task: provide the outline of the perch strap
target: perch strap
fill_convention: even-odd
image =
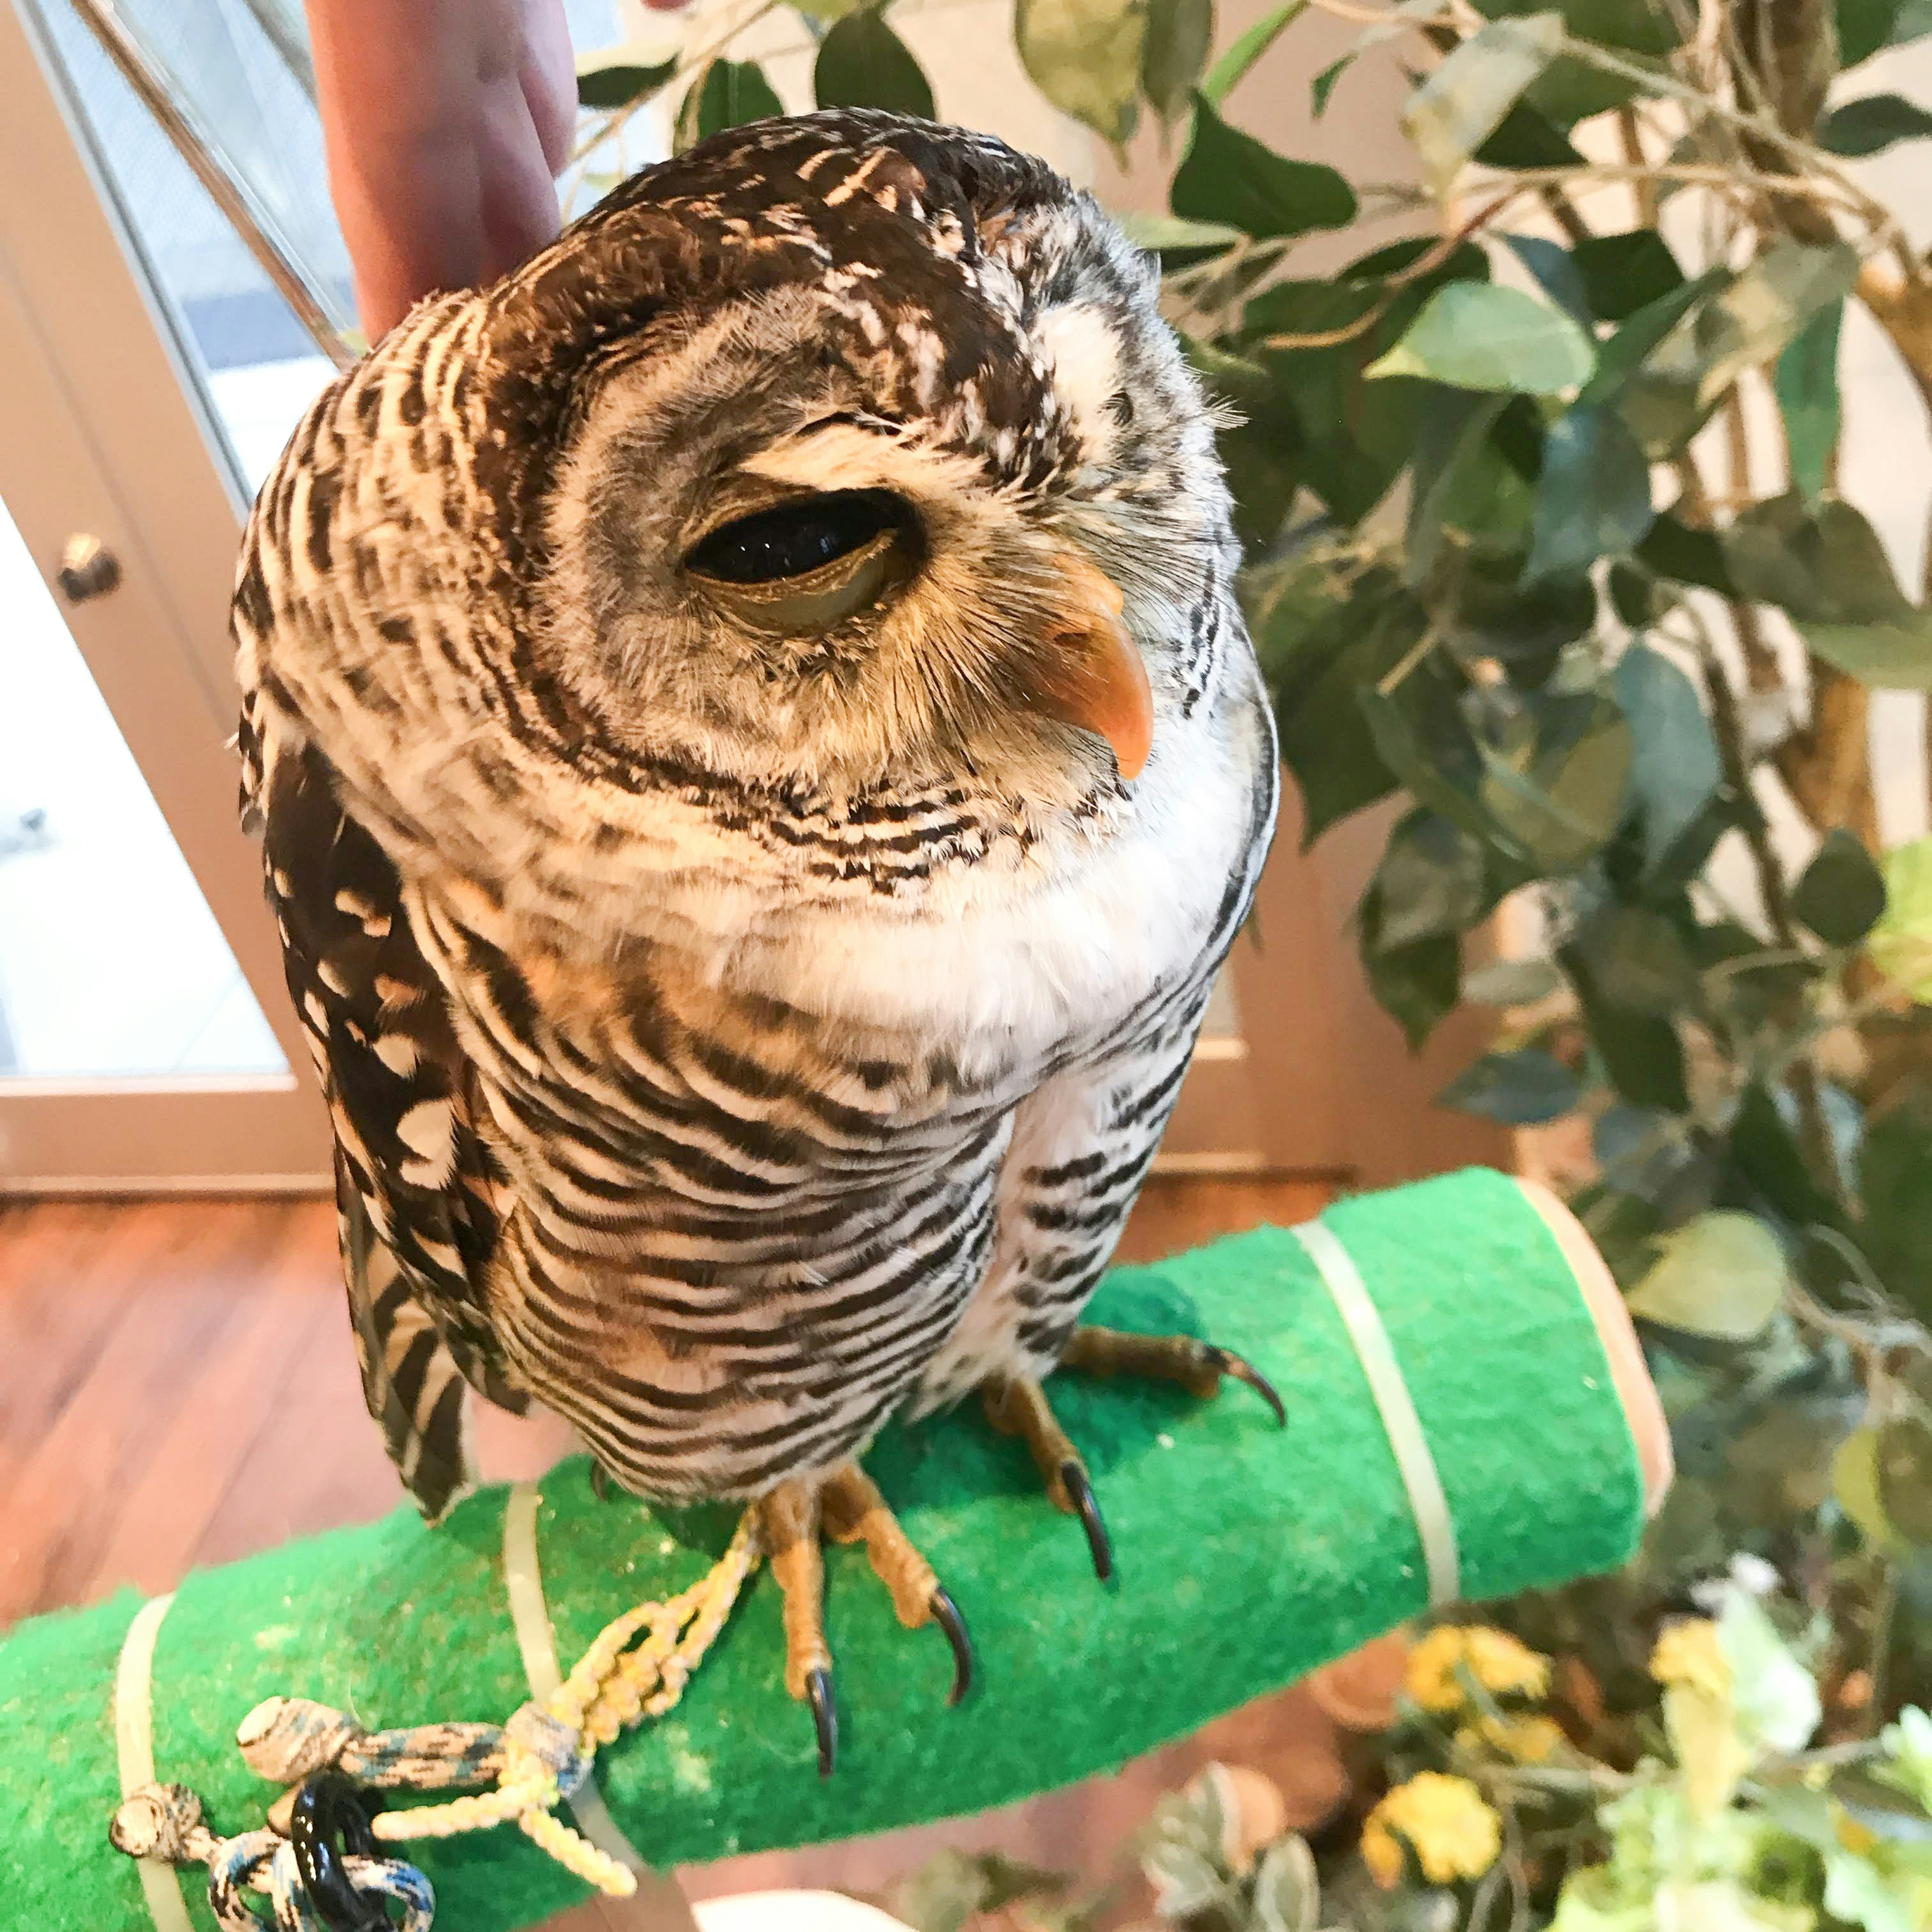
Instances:
[[[1291,1230],[1305,1249],[1333,1299],[1359,1359],[1411,1504],[1426,1566],[1431,1606],[1438,1607],[1457,1601],[1461,1595],[1461,1565],[1454,1521],[1437,1465],[1384,1322],[1356,1264],[1334,1231],[1318,1218]]]

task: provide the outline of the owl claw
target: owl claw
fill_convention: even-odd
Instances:
[[[956,1665],[955,1681],[947,1698],[949,1705],[958,1706],[971,1686],[974,1659],[970,1636],[956,1604],[943,1586],[935,1586],[929,1601],[931,1617],[940,1626],[951,1647]]]
[[[1288,1424],[1284,1402],[1270,1382],[1245,1358],[1222,1347],[1210,1345],[1205,1352],[1208,1361],[1220,1373],[1231,1376],[1256,1390],[1272,1409],[1279,1425],[1285,1429]]]
[[[1102,1582],[1110,1579],[1113,1567],[1111,1542],[1084,1466],[1077,1460],[1069,1460],[1060,1465],[1058,1478],[1081,1521],[1086,1533],[1096,1576]]]
[[[833,1696],[831,1671],[826,1667],[809,1671],[806,1679],[806,1690],[812,1708],[816,1734],[819,1774],[821,1779],[829,1778],[832,1774],[836,1759],[838,1728],[836,1708]]]

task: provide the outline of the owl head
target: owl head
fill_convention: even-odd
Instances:
[[[844,789],[974,773],[1016,797],[1070,804],[1135,780],[1187,705],[1207,609],[1232,560],[1226,494],[1201,394],[1156,308],[1156,275],[1095,206],[1048,168],[986,137],[877,112],[829,112],[734,130],[634,178],[484,301],[476,476],[492,507],[502,593],[515,601],[530,674],[636,753],[753,783]]]

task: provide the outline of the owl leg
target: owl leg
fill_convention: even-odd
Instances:
[[[1199,1397],[1214,1395],[1224,1376],[1232,1376],[1254,1388],[1272,1408],[1278,1421],[1286,1426],[1286,1409],[1274,1387],[1248,1361],[1230,1351],[1186,1336],[1150,1336],[1088,1325],[1075,1330],[1058,1366],[1101,1377],[1120,1373],[1175,1382]],[[1058,1422],[1040,1382],[1013,1377],[989,1382],[981,1387],[982,1402],[994,1428],[1024,1439],[1054,1506],[1082,1519],[1097,1575],[1105,1581],[1112,1570],[1111,1544],[1084,1461]]]
[[[1101,1378],[1120,1374],[1174,1382],[1196,1396],[1205,1398],[1218,1394],[1222,1376],[1232,1376],[1253,1388],[1272,1408],[1279,1424],[1286,1426],[1286,1408],[1274,1387],[1250,1363],[1231,1351],[1185,1336],[1152,1336],[1085,1324],[1076,1329],[1060,1359],[1060,1366]]]
[[[830,1776],[836,1757],[837,1721],[832,1684],[832,1656],[824,1634],[823,1540],[864,1544],[873,1571],[886,1586],[901,1624],[910,1630],[932,1622],[940,1625],[953,1652],[956,1677],[948,1702],[957,1704],[970,1684],[973,1659],[970,1640],[956,1605],[887,1507],[879,1490],[854,1463],[846,1463],[817,1483],[797,1478],[781,1484],[760,1504],[760,1528],[771,1565],[784,1592],[787,1690],[793,1697],[811,1703],[817,1732],[820,1775]]]

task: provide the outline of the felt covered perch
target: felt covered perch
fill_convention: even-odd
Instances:
[[[837,1659],[844,1747],[836,1777],[820,1781],[809,1718],[784,1693],[778,1590],[756,1577],[675,1708],[602,1753],[596,1774],[611,1815],[644,1858],[658,1867],[868,1832],[997,1805],[1111,1768],[1357,1646],[1451,1591],[1472,1600],[1610,1568],[1628,1557],[1669,1470],[1663,1423],[1612,1284],[1576,1225],[1549,1198],[1484,1169],[1335,1205],[1314,1234],[1268,1229],[1109,1278],[1090,1312],[1114,1327],[1206,1336],[1253,1360],[1287,1402],[1287,1430],[1238,1388],[1208,1402],[1142,1382],[1055,1379],[1054,1407],[1091,1467],[1118,1560],[1112,1584],[1096,1582],[1079,1526],[1048,1507],[1024,1448],[967,1412],[886,1432],[866,1465],[965,1613],[980,1662],[978,1682],[962,1707],[946,1707],[952,1659],[937,1632],[902,1630],[857,1550],[828,1551],[828,1630]],[[406,1511],[187,1579],[158,1628],[147,1700],[122,1724],[151,1717],[153,1776],[192,1788],[223,1836],[259,1829],[278,1794],[237,1754],[236,1726],[268,1697],[311,1698],[373,1730],[464,1720],[500,1726],[532,1692],[506,1593],[506,1507],[532,1507],[499,1487],[472,1497],[434,1530]],[[140,1603],[130,1593],[88,1610],[28,1622],[0,1641],[0,1927],[136,1932],[152,1923],[136,1864],[109,1849],[105,1828],[122,1796],[115,1682]],[[614,1617],[703,1578],[733,1538],[735,1508],[652,1511],[625,1497],[599,1501],[579,1460],[544,1479],[534,1522],[544,1601],[566,1670]],[[484,1932],[526,1926],[586,1895],[584,1886],[519,1832],[504,1828],[393,1847],[434,1882],[440,1927]],[[151,1867],[207,1928],[206,1872]],[[1406,1408],[1428,1450],[1402,1449]]]

